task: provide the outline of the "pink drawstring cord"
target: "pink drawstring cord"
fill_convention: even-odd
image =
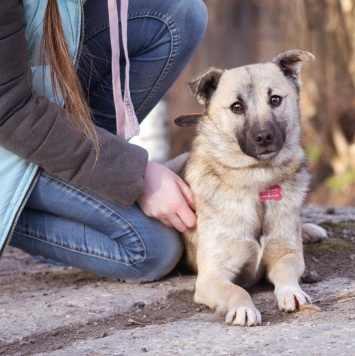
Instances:
[[[120,59],[119,36],[119,26],[117,4],[117,0],[108,0],[108,7],[110,31],[110,37],[112,52],[112,80],[116,115],[117,131],[117,135],[126,140],[128,140],[134,136],[138,135],[140,130],[137,118],[135,114],[133,105],[131,101],[129,86],[129,71],[130,67],[127,46],[127,34],[128,12],[128,6],[129,0],[121,0],[121,16],[122,38],[124,53],[126,61],[125,74],[124,95],[122,99],[120,76]]]

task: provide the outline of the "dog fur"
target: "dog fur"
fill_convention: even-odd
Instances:
[[[299,98],[301,83],[300,74],[303,64],[315,59],[311,53],[300,50],[293,50],[280,54],[269,63],[249,65],[228,70],[211,68],[187,84],[191,93],[206,108],[203,114],[185,115],[177,119],[176,123],[181,126],[196,126],[196,134],[190,154],[181,156],[166,165],[176,171],[183,167],[182,176],[192,190],[196,205],[197,227],[184,232],[185,252],[184,263],[197,273],[194,301],[226,314],[226,322],[232,325],[251,326],[261,324],[261,314],[255,307],[249,294],[244,288],[253,285],[265,276],[275,285],[275,293],[280,310],[292,312],[302,305],[310,303],[311,299],[300,287],[298,282],[305,269],[302,242],[302,229],[300,210],[307,193],[310,180],[304,152],[300,145],[301,133]],[[275,186],[281,187],[282,199],[261,201],[259,194]],[[303,227],[310,240],[325,238],[325,230],[311,225]]]

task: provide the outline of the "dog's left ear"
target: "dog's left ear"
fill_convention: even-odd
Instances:
[[[305,63],[315,59],[314,55],[309,52],[301,50],[289,50],[279,55],[272,60],[272,62],[278,65],[281,69],[286,77],[287,77],[295,84],[298,89],[301,87],[302,83],[300,77],[300,73],[302,68]]]

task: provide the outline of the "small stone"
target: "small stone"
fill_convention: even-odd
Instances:
[[[309,284],[313,284],[319,282],[320,280],[319,274],[315,271],[306,271],[301,278],[301,281],[304,283]]]
[[[145,303],[143,302],[138,302],[134,303],[134,308],[139,309],[143,309],[145,307]]]
[[[313,262],[318,263],[319,263],[319,261],[315,256],[311,256],[313,257],[311,258]]]
[[[164,303],[164,299],[165,298],[161,297],[157,299],[159,300],[156,301],[157,304],[161,304]]]
[[[100,334],[100,338],[104,338],[108,336],[108,333],[105,331]]]
[[[76,332],[78,333],[76,334],[80,334],[85,333],[86,330],[83,328],[78,328]]]
[[[145,353],[149,351],[144,347],[142,347],[141,350],[142,353]]]

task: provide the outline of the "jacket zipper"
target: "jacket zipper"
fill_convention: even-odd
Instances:
[[[79,41],[77,53],[76,57],[74,60],[74,65],[76,70],[78,69],[79,61],[81,54],[83,45],[84,35],[84,12],[83,5],[80,6],[81,16],[81,28]]]
[[[39,168],[38,169],[35,176],[32,181],[30,186],[27,191],[25,196],[22,201],[22,202],[17,212],[5,241],[5,242],[0,251],[0,262],[2,258],[5,250],[8,246],[10,242],[11,238],[13,234],[19,218],[28,199],[31,194],[38,179],[43,169]]]

